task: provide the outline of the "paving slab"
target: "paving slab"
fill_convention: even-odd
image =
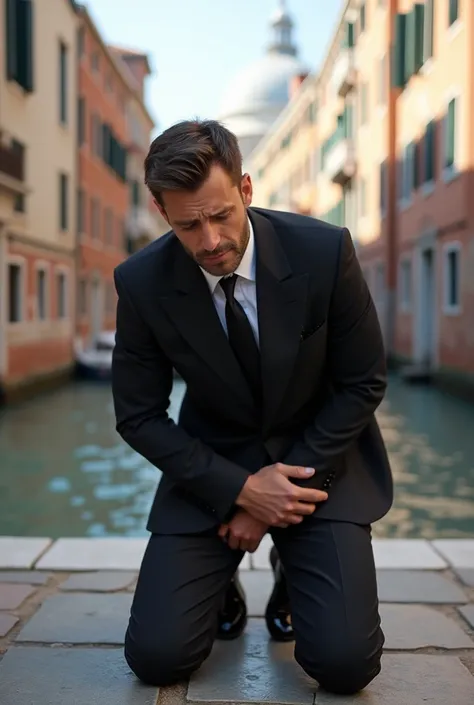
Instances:
[[[18,584],[22,583],[32,585],[41,585],[46,584],[51,574],[33,570],[15,571],[0,571],[0,583],[14,583]]]
[[[199,670],[191,678],[188,690],[187,698],[190,703],[227,702],[247,703],[245,702],[297,705],[312,705],[317,685],[309,679],[293,658],[294,644],[280,644],[270,641],[263,620],[250,619],[246,632],[240,639],[230,642],[216,642],[210,656]]]
[[[383,655],[381,673],[363,692],[360,696],[333,696],[321,690],[317,693],[315,705],[354,705],[359,702],[365,705],[420,705],[425,702],[431,705],[447,705],[451,703],[458,705],[471,705],[474,701],[474,679],[458,658],[450,656],[411,654]]]
[[[459,608],[460,612],[466,620],[472,629],[474,629],[474,604],[470,604]]]
[[[474,649],[474,643],[455,621],[433,608],[422,605],[406,605],[382,604],[380,608],[382,627],[386,637],[385,649],[400,650],[407,650],[428,647],[433,647],[449,649]]]
[[[57,540],[37,563],[35,568],[49,570],[81,571],[104,570],[139,570],[148,539],[145,538],[117,537],[108,538],[63,538]]]
[[[375,562],[377,569],[390,569],[441,570],[448,567],[446,562],[433,548],[427,540],[419,539],[373,539],[373,546]]]
[[[0,638],[5,637],[20,619],[16,616],[5,613],[0,613]]]
[[[258,548],[254,553],[250,554],[250,563],[252,568],[258,570],[271,570],[271,566],[269,558],[269,554],[273,543],[271,536],[267,533],[263,538]]]
[[[123,644],[126,629],[133,596],[128,593],[107,595],[82,593],[73,595],[72,594],[56,595],[46,600],[39,609],[21,630],[17,637],[17,642],[65,643],[82,644]]]
[[[133,705],[155,705],[158,689],[142,685],[131,672],[124,659],[122,649],[63,649],[32,647],[14,647],[8,651],[0,663],[0,704],[6,705]]]
[[[0,582],[0,610],[15,610],[31,595],[35,592],[35,588],[29,585],[9,583],[1,584]]]
[[[454,572],[464,585],[468,587],[474,587],[474,568],[453,568]]]
[[[446,560],[452,566],[458,568],[474,568],[474,539],[440,539],[432,541],[432,545]]]
[[[65,582],[60,585],[60,589],[64,591],[106,592],[112,592],[127,589],[136,579],[138,573],[127,571],[98,571],[100,572],[82,573],[76,573],[68,577]]]
[[[0,536],[0,568],[9,569],[30,569],[38,558],[52,542],[50,538],[18,537]]]
[[[273,573],[267,570],[248,570],[239,572],[240,580],[246,594],[247,607],[249,616],[254,617],[263,617],[269,596],[274,584]]]
[[[445,576],[433,571],[378,570],[377,575],[379,598],[380,602],[404,603],[449,604],[463,604],[469,602],[466,594],[450,579]]]

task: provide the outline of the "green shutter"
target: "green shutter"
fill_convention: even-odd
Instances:
[[[425,10],[425,5],[418,3],[414,5],[415,27],[415,38],[414,61],[414,66],[415,72],[418,72],[424,63],[423,56],[423,41]]]
[[[456,112],[456,103],[455,99],[452,99],[449,104],[445,124],[445,167],[450,167],[454,165],[455,159],[455,134]]]
[[[413,187],[416,191],[420,185],[420,142],[415,142],[417,143],[413,143],[413,154],[412,158],[413,160],[412,164],[413,170]]]
[[[353,48],[355,44],[355,37],[354,24],[351,22],[346,22],[344,26],[343,35],[341,43],[342,48]]]
[[[435,174],[435,122],[431,121],[426,128],[424,143],[424,179],[425,183],[430,182],[434,180]]]
[[[392,52],[392,86],[402,88],[405,84],[405,39],[406,15],[402,14],[397,14],[394,19],[395,23],[395,34]]]
[[[17,76],[16,80],[27,92],[33,92],[33,5],[31,0],[17,0]]]
[[[17,76],[18,64],[17,48],[18,44],[17,39],[17,11],[16,13],[17,4],[16,0],[6,0],[6,22],[5,26],[6,32],[6,74],[7,80],[16,80]]]
[[[458,18],[459,13],[458,0],[449,0],[449,26],[451,26]]]
[[[405,30],[405,47],[404,70],[404,79],[405,83],[409,81],[410,77],[415,73],[415,43],[416,39],[415,22],[415,12],[413,7],[411,12],[406,15]]]
[[[425,62],[433,56],[434,32],[434,0],[426,0],[424,14],[424,25],[423,48],[423,62]]]

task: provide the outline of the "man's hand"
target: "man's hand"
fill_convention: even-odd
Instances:
[[[315,473],[314,469],[276,463],[270,466],[266,466],[248,478],[237,500],[237,505],[244,509],[256,519],[268,526],[279,526],[300,523],[306,515],[310,515],[315,511],[317,502],[325,501],[328,497],[326,492],[320,490],[295,486],[288,478],[308,479]]]
[[[227,541],[228,545],[234,550],[238,549],[252,553],[257,549],[263,537],[269,527],[242,509],[237,511],[234,516],[228,524],[223,524],[219,529],[218,533],[221,538]]]

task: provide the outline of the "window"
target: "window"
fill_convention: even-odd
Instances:
[[[69,191],[68,176],[65,174],[60,174],[59,181],[60,200],[59,217],[59,222],[60,230],[67,231],[69,226],[69,198],[68,189]]]
[[[423,48],[423,63],[433,57],[434,49],[434,8],[435,0],[426,0],[424,10]]]
[[[110,245],[113,241],[113,217],[112,210],[108,207],[105,211],[104,221],[105,219],[105,242]]]
[[[23,317],[22,313],[23,301],[23,271],[20,264],[10,263],[8,267],[8,321],[11,323],[16,323],[21,321]]]
[[[47,272],[43,269],[37,269],[37,280],[36,284],[37,290],[37,315],[39,320],[45,320],[47,317]]]
[[[435,145],[436,131],[435,121],[432,121],[427,125],[424,137],[424,182],[429,183],[435,180]]]
[[[78,189],[77,196],[77,230],[79,234],[85,232],[85,195],[82,189]]]
[[[360,100],[360,126],[366,124],[368,117],[368,85],[366,81],[361,85]]]
[[[411,308],[412,296],[412,265],[410,259],[403,259],[400,264],[400,286],[399,290],[401,311],[407,311]]]
[[[361,4],[360,9],[359,19],[360,27],[360,31],[361,33],[365,31],[367,22],[366,12],[366,3],[364,0]]]
[[[100,66],[99,61],[99,56],[97,52],[93,52],[91,56],[91,64],[92,70],[96,73],[100,72],[99,71]]]
[[[449,102],[444,122],[444,168],[450,171],[455,171],[456,151],[457,143],[456,126],[458,109],[457,100],[458,99],[454,98]]]
[[[131,194],[131,203],[133,207],[138,207],[140,204],[140,185],[138,181],[136,180],[132,180],[130,184]]]
[[[59,49],[59,115],[60,123],[64,125],[68,122],[67,108],[68,94],[68,50],[64,43],[60,42]]]
[[[444,307],[445,313],[452,314],[460,313],[461,297],[460,267],[461,261],[461,247],[459,243],[451,243],[445,247],[444,274]]]
[[[448,26],[452,25],[458,20],[459,16],[459,0],[449,0],[448,15]]]
[[[26,202],[25,195],[22,193],[18,193],[14,195],[13,208],[13,210],[17,213],[25,213],[26,211]]]
[[[77,34],[77,55],[80,60],[83,56],[85,52],[85,30],[83,26],[82,26],[78,29]]]
[[[77,300],[77,308],[79,316],[86,316],[88,311],[87,306],[87,282],[85,279],[81,279],[78,283]]]
[[[66,318],[67,314],[67,283],[66,274],[63,272],[59,272],[56,277],[57,285],[57,315],[58,319],[62,319]]]
[[[97,240],[100,236],[100,205],[98,199],[94,198],[91,201],[91,236]]]
[[[79,97],[77,105],[78,112],[77,119],[77,125],[78,145],[80,146],[84,144],[86,140],[86,134],[85,136],[86,126],[86,107],[85,100],[83,97]]]
[[[102,130],[100,118],[96,113],[91,116],[91,137],[90,139],[92,151],[98,157],[102,156],[103,151]]]
[[[33,43],[33,5],[32,0],[6,0],[6,70],[7,80],[16,82],[27,92],[32,92],[34,88],[33,83],[34,50]]]

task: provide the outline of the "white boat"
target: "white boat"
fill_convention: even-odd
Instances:
[[[102,331],[93,339],[92,343],[89,347],[83,348],[80,342],[76,345],[76,373],[78,377],[83,379],[104,380],[110,380],[111,376],[112,359],[112,355],[115,344],[115,331]]]

